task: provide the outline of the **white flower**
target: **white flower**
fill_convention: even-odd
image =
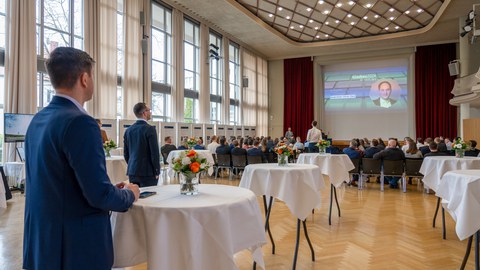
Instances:
[[[185,157],[183,158],[182,159],[182,165],[188,165],[192,162],[191,161],[189,157]]]
[[[200,168],[202,169],[206,169],[204,168],[208,165],[205,163],[201,163],[201,164]]]

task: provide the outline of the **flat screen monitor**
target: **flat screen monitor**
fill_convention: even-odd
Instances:
[[[4,127],[5,135],[4,139],[5,143],[12,142],[21,142],[25,141],[25,138],[28,127],[34,115],[30,114],[22,114],[4,113]]]

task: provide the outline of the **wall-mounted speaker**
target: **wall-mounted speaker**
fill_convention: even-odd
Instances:
[[[145,38],[141,40],[141,49],[143,54],[145,54],[147,52],[148,46],[148,40]]]
[[[145,25],[145,16],[143,11],[140,11],[140,19],[139,17],[140,23],[141,25]]]
[[[448,66],[450,76],[456,76],[460,74],[460,69],[459,62],[455,61],[453,61],[449,63]]]
[[[249,84],[249,81],[247,77],[244,77],[242,81],[242,84],[244,88],[247,88]]]

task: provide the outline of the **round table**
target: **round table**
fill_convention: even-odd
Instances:
[[[156,195],[143,199],[139,199],[128,212],[111,214],[114,249],[114,267],[124,267],[133,266],[148,261],[148,269],[187,269],[191,270],[202,269],[208,270],[215,269],[237,269],[234,260],[234,254],[244,249],[249,249],[252,253],[254,260],[264,267],[261,248],[266,242],[261,213],[254,193],[249,190],[237,187],[221,185],[210,185],[200,184],[199,189],[199,194],[195,196],[180,195],[180,185],[171,185],[143,188],[142,191],[156,191]]]

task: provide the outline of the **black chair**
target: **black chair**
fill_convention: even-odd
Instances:
[[[266,156],[268,163],[277,163],[278,161],[277,154],[272,152],[268,152],[266,155]]]
[[[232,164],[233,172],[235,175],[239,174],[239,170],[243,170],[247,164],[247,155],[232,155]]]
[[[353,175],[358,175],[359,179],[360,179],[361,170],[360,165],[361,167],[361,159],[357,158],[355,159],[351,159],[352,162],[355,167],[355,168],[349,171],[350,177],[351,179]]]
[[[405,161],[405,179],[408,179],[408,177],[412,177],[419,178],[417,185],[417,187],[420,187],[421,182],[420,180],[425,176],[419,172],[420,169],[423,162],[423,158],[407,158]]]
[[[366,174],[367,178],[369,176],[375,176],[380,177],[382,172],[381,160],[379,160],[371,158],[362,158],[361,163],[362,164],[360,177],[359,182],[358,189],[363,189],[363,178]],[[383,181],[383,178],[380,179]]]
[[[8,200],[12,199],[12,195],[8,185],[8,182],[5,175],[4,171],[3,166],[0,166],[0,172],[1,176],[4,186],[5,190],[6,200]]]
[[[163,163],[164,165],[168,165],[169,163],[167,160],[168,154],[170,153],[166,152],[161,152],[162,157],[163,159]]]
[[[263,163],[263,160],[261,156],[247,156],[247,163],[250,164],[256,164]]]
[[[216,158],[215,173],[215,180],[218,176],[218,170],[221,169],[228,169],[229,173],[229,179],[231,179],[232,175],[231,156],[230,154],[216,154]]]
[[[382,172],[381,183],[381,191],[385,190],[384,189],[384,177],[387,176],[396,177],[400,177],[401,179],[402,186],[403,192],[406,192],[406,184],[404,172],[404,160],[383,160]]]

